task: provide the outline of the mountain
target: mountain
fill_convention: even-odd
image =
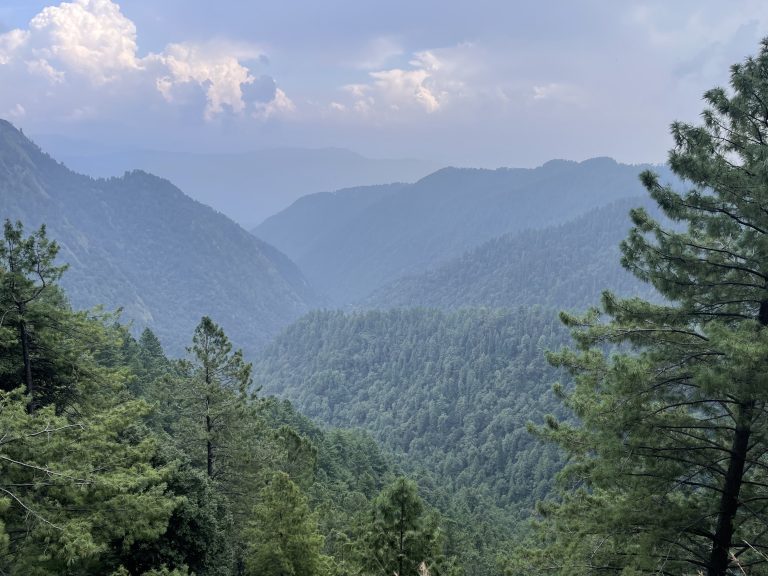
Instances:
[[[644,193],[637,174],[648,166],[622,165],[606,157],[581,162],[551,161],[536,169],[504,169],[490,170],[447,168],[434,173],[413,184],[386,188],[362,188],[306,197],[256,227],[254,233],[284,251],[301,268],[312,284],[338,304],[357,303],[373,291],[398,278],[419,273],[437,266],[503,234],[541,228],[565,222],[596,208],[623,198],[636,197]],[[666,170],[657,168],[665,178]]]
[[[264,392],[286,397],[304,414],[329,425],[365,429],[388,448],[403,456],[405,467],[423,466],[438,478],[438,484],[453,494],[465,491],[484,496],[496,505],[506,507],[511,516],[524,516],[534,501],[548,493],[560,461],[552,447],[541,444],[525,430],[527,422],[559,409],[551,388],[559,372],[547,364],[542,351],[559,348],[569,339],[554,310],[537,308],[512,310],[475,309],[452,312],[418,309],[346,313],[330,311],[312,312],[289,327],[263,351],[254,367],[254,377]]]
[[[35,137],[37,141],[76,171],[96,177],[116,176],[132,169],[141,169],[172,181],[193,198],[222,212],[246,228],[250,228],[288,206],[300,196],[321,191],[391,182],[413,182],[439,168],[435,163],[412,159],[370,159],[345,149],[333,148],[314,149],[288,148],[267,149],[235,154],[193,153],[113,148],[108,149],[89,143],[51,135]]]
[[[627,297],[635,295],[653,299],[653,288],[639,280],[621,266],[619,244],[626,237],[631,224],[628,213],[632,207],[643,206],[653,213],[648,198],[634,198],[622,200],[594,210],[580,217],[560,225],[497,237],[464,254],[422,274],[397,279],[376,291],[365,303],[365,307],[378,308],[422,306],[449,309],[474,306],[507,307],[538,305],[569,309],[583,309],[599,303],[601,292],[606,289]]]
[[[60,260],[71,265],[61,281],[75,307],[89,307],[102,303],[108,308],[124,308],[123,319],[133,321],[137,327],[150,326],[172,353],[180,354],[201,315],[210,315],[225,328],[235,345],[253,353],[274,334],[319,301],[297,267],[280,251],[256,238],[220,213],[186,196],[170,182],[141,171],[128,172],[120,178],[96,179],[77,174],[48,156],[9,123],[0,120],[0,213],[4,219],[21,220],[29,231],[46,223],[49,236],[61,244]]]

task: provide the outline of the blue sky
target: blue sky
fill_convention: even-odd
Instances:
[[[233,151],[277,146],[344,147],[374,157],[414,157],[461,165],[490,166],[532,166],[553,158],[581,159],[605,154],[626,162],[662,162],[671,143],[667,128],[673,120],[695,121],[702,108],[701,94],[710,87],[727,83],[729,66],[756,52],[760,39],[768,34],[768,3],[761,1],[540,1],[327,0],[267,2],[180,0],[75,0],[63,3],[28,0],[4,0],[0,5],[0,114],[31,133],[55,133],[111,145],[204,151]]]

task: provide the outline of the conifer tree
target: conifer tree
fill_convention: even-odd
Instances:
[[[552,355],[552,362],[568,368],[575,376],[575,387],[564,396],[580,422],[576,426],[551,420],[544,433],[567,449],[571,460],[564,472],[562,501],[542,506],[545,548],[538,561],[538,570],[566,575],[587,574],[768,574],[768,232],[768,41],[764,41],[758,55],[732,67],[729,91],[718,87],[706,93],[701,125],[672,124],[675,145],[668,160],[672,169],[690,189],[679,193],[647,171],[641,179],[668,219],[679,224],[665,227],[642,210],[631,211],[634,228],[622,246],[624,265],[659,291],[666,301],[662,304],[604,294],[601,308],[582,317],[562,316],[572,329],[579,348]]]
[[[33,411],[52,395],[52,391],[44,389],[36,362],[41,345],[39,332],[52,324],[52,317],[54,313],[49,300],[55,297],[55,284],[60,278],[67,266],[55,266],[54,261],[59,249],[56,243],[48,240],[45,225],[29,236],[24,238],[22,222],[13,223],[6,219],[4,223],[4,234],[0,249],[0,326],[12,329],[16,334],[15,343],[22,360],[19,375],[30,397],[29,409]],[[14,383],[4,389],[9,390],[16,387]]]
[[[306,499],[298,488],[284,472],[276,472],[266,486],[260,491],[259,501],[254,508],[246,533],[247,543],[246,562],[247,574],[263,576],[318,576],[327,572],[327,559],[321,553],[324,538],[317,532],[317,521],[309,509]]]
[[[167,494],[165,483],[170,468],[153,463],[158,444],[143,424],[150,407],[130,394],[126,385],[130,374],[114,360],[120,357],[124,330],[113,326],[113,316],[71,311],[55,283],[65,268],[52,266],[57,246],[46,238],[44,227],[26,238],[21,224],[5,224],[3,247],[0,251],[0,348],[0,527],[0,573],[39,575],[105,573],[116,566],[113,548],[126,546],[135,540],[156,538],[165,531],[169,517],[179,501]]]
[[[442,544],[435,516],[426,510],[415,483],[402,476],[386,487],[373,503],[372,517],[366,538],[366,548],[363,557],[370,573],[385,576],[393,575],[416,575],[420,573],[420,565],[424,565],[431,574],[439,574],[442,557]]]
[[[242,426],[246,421],[245,415],[248,410],[248,396],[251,383],[251,365],[245,362],[241,350],[233,351],[232,345],[222,329],[205,315],[194,331],[192,347],[188,349],[192,356],[191,362],[187,364],[186,377],[181,385],[187,389],[178,391],[183,395],[180,399],[183,417],[192,420],[183,422],[181,433],[188,433],[189,454],[202,456],[203,467],[210,479],[221,480],[241,454],[238,453],[238,444],[244,440]]]

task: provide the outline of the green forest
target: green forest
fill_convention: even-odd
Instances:
[[[3,573],[151,575],[216,574],[387,574],[399,566],[412,568],[424,563],[432,573],[461,573],[438,511],[423,501],[415,484],[403,477],[397,464],[365,433],[319,428],[284,401],[255,395],[251,367],[211,318],[203,317],[191,336],[186,360],[169,359],[151,330],[134,339],[114,315],[97,310],[73,312],[57,283],[66,269],[54,263],[58,249],[43,227],[27,235],[21,225],[6,220],[0,258],[3,265],[0,297],[5,313],[0,333],[3,361],[0,367],[2,450],[0,565]],[[407,530],[406,543],[395,536]]]

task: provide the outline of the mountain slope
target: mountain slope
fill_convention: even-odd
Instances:
[[[396,278],[423,272],[503,234],[558,224],[618,199],[639,196],[644,192],[637,176],[646,167],[622,165],[605,157],[583,162],[551,161],[536,169],[501,169],[495,170],[443,169],[411,185],[405,185],[382,194],[380,189],[361,189],[306,198],[258,226],[253,232],[286,252],[299,266],[313,284],[339,305],[359,301],[371,292]],[[314,204],[317,216],[307,215],[306,202]],[[358,202],[355,209],[340,208],[353,201]]]
[[[290,399],[304,414],[334,426],[364,428],[389,448],[407,457],[407,462],[427,467],[450,493],[467,490],[488,496],[495,503],[523,512],[548,491],[560,460],[554,450],[537,442],[526,430],[526,423],[558,409],[551,388],[559,373],[547,364],[542,351],[559,348],[568,338],[554,311],[537,308],[511,311],[480,309],[448,313],[424,309],[373,311],[364,313],[312,312],[292,325],[264,350],[254,368],[255,381],[266,391]]]
[[[398,181],[413,182],[440,167],[436,164],[420,160],[398,159],[370,159],[347,150],[335,148],[313,149],[289,148],[267,149],[235,154],[213,154],[138,150],[132,149],[108,150],[86,143],[53,136],[41,136],[37,140],[75,170],[96,177],[111,177],[137,168],[171,180],[193,198],[213,207],[244,226],[253,227],[303,195],[320,191]]]
[[[180,353],[202,314],[209,314],[223,326],[236,345],[252,352],[264,344],[268,338],[317,302],[313,292],[295,265],[282,253],[251,235],[218,212],[191,199],[167,181],[137,170],[109,180],[96,180],[74,173],[48,156],[7,122],[0,121],[0,213],[5,218],[20,219],[29,230],[45,223],[50,237],[61,244],[60,260],[71,264],[62,283],[76,308],[103,304],[109,308],[124,307],[124,319],[135,321],[137,327],[150,326],[172,353]]]
[[[434,269],[421,274],[398,279],[376,291],[365,303],[366,307],[376,308],[422,306],[450,309],[472,306],[507,307],[538,305],[570,309],[584,309],[599,302],[601,291],[608,289],[622,296],[653,297],[651,285],[641,282],[621,266],[619,244],[626,237],[631,224],[627,213],[632,207],[644,205],[650,211],[649,201],[643,197],[620,201],[593,211],[569,222],[552,227],[498,237]]]

